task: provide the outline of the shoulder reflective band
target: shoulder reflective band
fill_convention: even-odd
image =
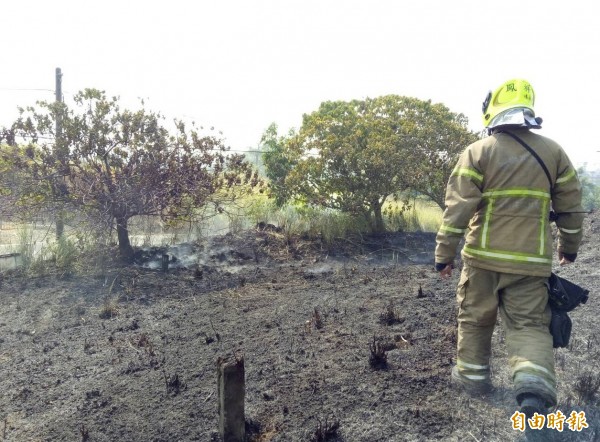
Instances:
[[[570,171],[556,180],[556,184],[561,184],[568,181],[576,176],[575,170],[573,169],[570,170]]]
[[[482,182],[483,180],[483,175],[476,171],[476,170],[469,168],[460,168],[458,167],[453,170],[452,175],[455,176],[463,176],[472,178],[478,182]]]

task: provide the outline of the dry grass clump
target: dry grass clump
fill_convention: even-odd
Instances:
[[[117,299],[112,297],[106,297],[101,308],[99,315],[100,319],[110,319],[114,317],[118,316],[120,310],[119,308]]]
[[[389,347],[388,347],[374,336],[372,342],[369,343],[370,354],[369,363],[372,368],[376,370],[381,370],[387,368],[387,356],[386,352]]]
[[[573,388],[575,393],[582,404],[592,404],[595,400],[600,389],[600,373],[584,372],[578,376]]]
[[[317,428],[311,438],[311,442],[326,442],[335,440],[339,436],[340,422],[336,420],[332,422],[328,422],[328,418],[325,418],[325,421],[318,420]]]
[[[383,311],[379,317],[380,322],[387,325],[392,325],[403,322],[403,318],[400,317],[394,305],[393,301],[390,301]]]

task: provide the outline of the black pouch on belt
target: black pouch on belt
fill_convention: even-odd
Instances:
[[[567,312],[571,311],[580,304],[584,304],[588,301],[589,290],[583,288],[571,282],[552,273],[548,281],[549,304],[552,310]]]
[[[550,326],[550,331],[553,338],[553,348],[567,347],[569,343],[572,327],[572,321],[566,312],[552,310],[552,314]]]
[[[552,314],[550,326],[550,331],[553,336],[553,348],[567,347],[569,343],[572,327],[572,322],[567,313],[581,304],[585,304],[588,299],[589,291],[571,282],[552,273],[548,281],[549,305],[550,305]]]

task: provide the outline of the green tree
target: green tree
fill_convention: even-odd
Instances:
[[[41,211],[53,212],[56,222],[56,233],[57,239],[61,238],[64,227],[64,208],[66,187],[64,181],[61,177],[61,171],[65,169],[67,162],[68,147],[63,143],[60,134],[56,133],[59,123],[52,128],[48,127],[44,136],[52,138],[54,142],[52,163],[55,167],[52,172],[45,176],[45,182],[41,183],[39,175],[40,168],[33,168],[34,174],[25,173],[29,166],[42,158],[39,151],[33,143],[25,149],[17,145],[18,130],[24,128],[16,122],[10,129],[4,128],[0,131],[0,141],[5,140],[7,144],[2,150],[2,162],[9,165],[11,169],[9,176],[13,180],[8,183],[5,176],[1,177],[2,184],[10,190],[8,197],[3,199],[5,205],[4,209],[10,206],[11,201],[16,203],[11,210],[6,210],[2,212],[14,217],[29,217]],[[52,106],[47,106],[45,114],[38,114],[37,116],[44,119],[47,126],[50,121],[58,121],[62,118],[65,108],[61,103],[56,103]],[[50,165],[46,161],[43,168],[45,172],[49,172]],[[21,116],[25,112],[24,108],[20,110]]]
[[[0,144],[0,215],[4,218],[25,222],[35,217],[35,215],[48,208],[46,202],[49,198],[49,189],[45,186],[34,176],[25,172],[32,165],[37,154],[34,150],[12,145]]]
[[[188,131],[183,122],[175,121],[175,129],[167,130],[162,115],[142,109],[132,111],[120,108],[118,98],[107,98],[103,91],[87,89],[75,95],[75,109],[69,109],[63,104],[39,102],[37,106],[22,110],[21,116],[13,127],[19,137],[26,139],[41,152],[39,158],[34,157],[21,165],[30,175],[51,186],[59,182],[64,184],[63,193],[67,204],[81,211],[86,211],[116,229],[120,254],[126,260],[132,260],[133,250],[129,238],[128,222],[132,217],[140,215],[159,216],[163,219],[176,220],[193,218],[199,207],[218,200],[213,197],[242,184],[256,185],[259,180],[241,155],[230,155],[221,140],[211,136],[201,136],[194,126]],[[62,119],[62,132],[58,142],[54,142],[53,132],[56,118]]]
[[[263,134],[261,138],[260,148],[262,152],[262,159],[264,166],[266,175],[269,180],[269,194],[275,201],[277,207],[283,206],[290,198],[290,190],[285,181],[290,172],[297,163],[298,159],[290,143],[294,136],[294,130],[290,131],[287,137],[278,135],[278,128],[276,124],[272,123]]]
[[[441,104],[432,104],[428,101],[415,100],[411,110],[405,114],[406,118],[414,123],[411,149],[411,164],[409,172],[406,176],[406,183],[412,190],[427,196],[443,210],[445,206],[445,198],[446,186],[458,158],[464,149],[478,139],[478,135],[468,129],[468,119],[462,114],[453,113],[445,106]]]
[[[286,154],[296,159],[284,182],[289,191],[307,202],[365,216],[371,223],[374,232],[384,231],[383,206],[388,197],[410,189],[427,194],[442,207],[445,186],[458,155],[463,148],[477,137],[466,129],[467,120],[463,115],[450,112],[445,106],[408,97],[389,95],[372,99],[322,103],[317,111],[304,116],[300,133],[285,140]]]

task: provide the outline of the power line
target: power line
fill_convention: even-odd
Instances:
[[[53,90],[47,89],[27,88],[1,88],[0,86],[0,91],[39,91],[52,92],[56,92]]]

